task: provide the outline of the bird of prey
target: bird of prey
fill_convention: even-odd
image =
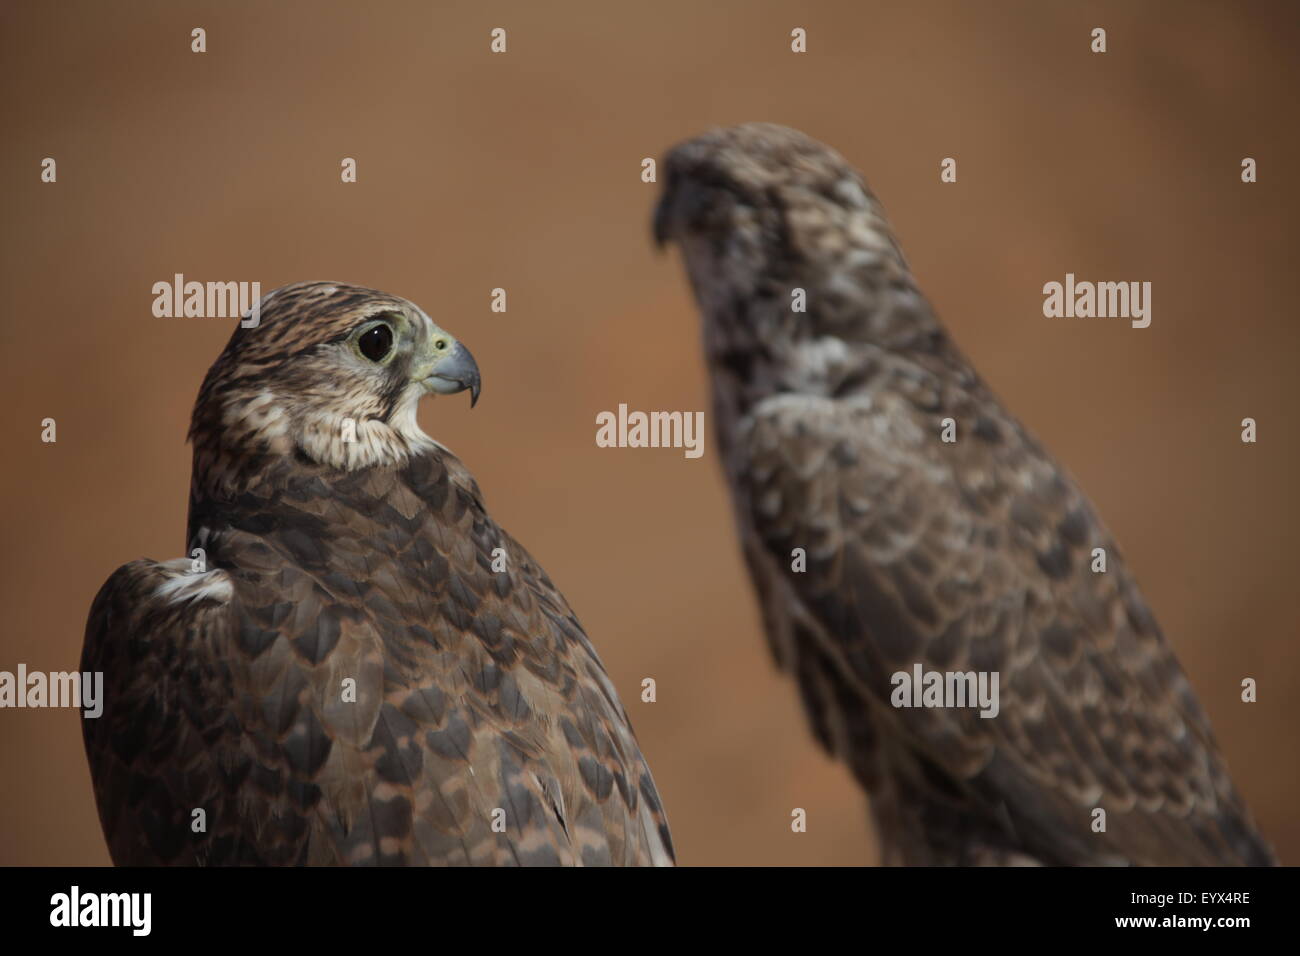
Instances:
[[[137,560],[118,569],[101,589],[90,612],[81,667],[104,673],[105,713],[82,724],[99,813],[113,861],[120,864],[381,865],[671,865],[674,854],[660,799],[614,687],[568,603],[531,556],[490,517],[473,476],[453,454],[419,430],[415,407],[423,394],[479,393],[479,371],[469,351],[410,301],[368,289],[319,281],[281,288],[262,300],[259,325],[237,328],[203,383],[192,416],[193,464],[186,557],[169,561]]]
[[[834,151],[794,130],[765,123],[708,132],[673,149],[662,164],[667,177],[653,223],[657,241],[678,243],[701,314],[719,447],[746,559],[775,659],[796,678],[815,736],[868,790],[885,862],[908,864],[1265,864],[1272,859],[1229,778],[1204,713],[1107,530],[1080,489],[977,376],[920,293],[879,204],[859,175]],[[899,675],[997,675],[1000,710],[991,717],[936,694],[937,706],[905,706]],[[1094,549],[1104,549],[1105,572],[1094,571]]]

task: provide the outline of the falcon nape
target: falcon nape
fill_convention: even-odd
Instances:
[[[858,173],[832,150],[793,129],[758,123],[711,131],[670,151],[654,228],[657,240],[678,242],[703,321],[717,437],[746,558],[776,661],[794,674],[816,737],[867,789],[886,861],[907,864],[1267,864],[1274,860],[1232,784],[1202,708],[1117,550],[1083,492],[980,380],[921,295],[881,208]],[[917,672],[1000,677],[1000,709],[898,706],[896,678]],[[1109,557],[1105,573],[1095,573],[1088,559],[1099,548]],[[944,441],[944,419],[951,421],[960,440]],[[806,568],[791,560],[796,548],[805,552]]]
[[[469,351],[409,301],[369,289],[319,282],[284,287],[263,299],[259,324],[237,329],[203,383],[192,417],[193,466],[186,558],[135,561],[115,571],[96,598],[88,620],[82,667],[105,674],[106,701],[102,717],[82,722],[101,823],[116,864],[536,864],[672,864],[673,851],[661,803],[618,696],[574,613],[540,567],[487,513],[475,480],[455,456],[420,431],[414,414],[421,395],[479,391],[479,372]]]

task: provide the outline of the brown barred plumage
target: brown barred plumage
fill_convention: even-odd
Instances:
[[[1229,778],[1203,711],[1107,531],[1078,487],[986,387],[951,341],[916,285],[879,205],[857,173],[837,153],[791,129],[752,124],[711,132],[674,148],[662,165],[666,186],[655,216],[656,237],[679,243],[702,316],[714,401],[714,423],[746,557],[776,660],[796,677],[818,741],[846,762],[867,790],[887,861],[904,863],[1263,864],[1272,858]],[[1000,713],[987,719],[971,709],[891,707],[892,674],[924,671],[1000,673]],[[1089,568],[1094,547],[1109,556],[1105,574]],[[957,442],[942,441],[941,422],[955,421]],[[1106,809],[1106,831],[1093,830],[1096,808]],[[806,312],[792,309],[796,289],[806,293]],[[806,551],[806,571],[794,567],[794,549]]]
[[[202,549],[206,569],[192,570],[191,560],[131,562],[109,578],[90,609],[82,667],[105,672],[106,710],[83,726],[101,820],[116,864],[672,864],[673,852],[662,806],[617,694],[572,609],[530,555],[490,518],[474,479],[455,456],[420,433],[413,415],[420,394],[478,388],[477,370],[467,352],[410,302],[367,289],[310,282],[269,295],[258,327],[237,330],[200,391],[191,436],[196,450],[187,549]],[[369,362],[356,343],[377,317],[391,327],[396,342],[384,363]],[[191,827],[200,809],[207,824],[203,833]],[[349,418],[357,441],[339,438]]]

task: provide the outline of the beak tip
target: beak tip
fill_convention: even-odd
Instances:
[[[670,231],[670,216],[668,196],[664,195],[656,206],[652,220],[652,235],[654,243],[657,249],[662,250],[666,247],[671,238]]]
[[[471,409],[476,405],[480,395],[481,379],[478,367],[471,353],[461,343],[457,343],[449,354],[441,354],[435,357],[433,368],[423,380],[426,390],[437,394],[448,395],[469,391],[471,396]]]

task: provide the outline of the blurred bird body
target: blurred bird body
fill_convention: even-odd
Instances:
[[[988,389],[950,339],[918,289],[879,204],[858,174],[835,152],[793,130],[765,123],[712,131],[671,150],[654,226],[658,241],[678,243],[702,317],[716,434],[745,555],[775,659],[796,678],[815,736],[868,790],[886,861],[903,863],[1260,864],[1273,859],[1230,781],[1205,715],[1108,532],[1076,484]],[[890,702],[895,676],[924,671],[1000,676],[1000,705],[994,717],[965,706],[905,707]],[[1089,567],[1097,548],[1108,557],[1105,574]],[[948,421],[957,441],[942,439]]]

